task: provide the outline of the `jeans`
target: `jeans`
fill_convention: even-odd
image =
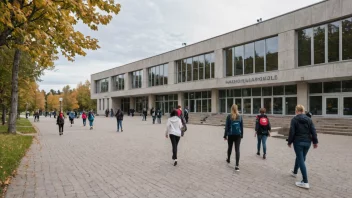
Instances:
[[[122,120],[117,120],[117,131],[119,131],[120,127],[122,131],[123,130],[122,125]]]
[[[154,125],[155,123],[156,117],[154,116],[152,116],[153,122]]]
[[[172,153],[173,151],[172,159],[175,160],[177,159],[177,149],[178,143],[180,139],[180,137],[175,135],[170,134],[169,136],[172,144]]]
[[[267,136],[265,135],[257,135],[257,152],[260,153],[261,144],[262,142],[263,148],[263,153],[266,154],[266,146]]]
[[[157,119],[157,123],[160,124],[161,124],[161,117],[158,117]]]
[[[63,132],[63,130],[64,124],[59,124],[59,132]]]
[[[68,119],[70,120],[71,125],[74,124],[74,119],[70,119],[72,118]]]
[[[300,141],[296,141],[293,143],[296,156],[296,157],[294,169],[294,173],[297,174],[298,170],[299,167],[300,169],[302,174],[303,180],[303,182],[308,183],[308,177],[306,168],[305,164],[306,156],[308,152],[311,145],[311,142]]]
[[[90,127],[93,127],[93,124],[94,120],[89,120]]]
[[[231,156],[233,144],[235,143],[236,160],[236,166],[239,166],[240,152],[240,148],[241,136],[239,135],[231,135],[227,137],[228,141],[228,153],[227,151],[228,157],[228,159],[229,161]]]
[[[86,119],[83,119],[83,125],[86,126]]]

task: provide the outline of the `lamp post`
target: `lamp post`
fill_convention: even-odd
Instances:
[[[60,97],[59,99],[60,103],[60,112],[62,112],[62,102],[63,98]]]

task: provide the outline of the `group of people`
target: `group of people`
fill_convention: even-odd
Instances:
[[[296,182],[296,186],[308,189],[309,187],[307,171],[305,164],[306,156],[313,142],[313,148],[318,148],[318,142],[316,130],[311,118],[311,113],[306,113],[303,105],[297,105],[295,109],[296,115],[291,121],[288,142],[288,147],[292,147],[293,145],[296,156],[294,167],[290,172],[291,176],[297,177],[298,169],[300,169],[303,177],[303,181]],[[225,129],[223,139],[228,142],[227,158],[225,162],[230,163],[231,155],[233,146],[234,146],[236,155],[235,160],[235,171],[240,171],[239,165],[240,157],[240,148],[241,140],[243,137],[243,120],[238,110],[238,107],[235,103],[231,108],[231,114],[228,115],[226,119]],[[186,122],[180,106],[179,105],[177,110],[172,111],[166,125],[166,138],[170,138],[172,145],[172,158],[174,161],[174,166],[177,166],[177,146],[181,137],[182,137],[187,129],[185,127]],[[257,137],[257,155],[260,156],[261,144],[263,148],[263,159],[266,159],[266,140],[270,135],[271,127],[269,119],[266,115],[266,108],[260,108],[260,115],[256,116],[255,132],[254,136]]]
[[[95,117],[93,111],[89,111],[87,115],[85,111],[84,110],[81,116],[83,123],[83,125],[85,128],[87,119],[88,119],[90,127],[90,130],[93,130],[93,125]],[[59,127],[59,134],[60,136],[63,135],[63,131],[65,122],[65,116],[63,112],[60,112],[58,116],[57,115],[57,119],[56,123]],[[77,117],[77,114],[74,112],[72,111],[67,113],[70,123],[71,128],[74,123],[74,121]]]

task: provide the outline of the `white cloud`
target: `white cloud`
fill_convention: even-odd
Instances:
[[[81,81],[89,80],[91,74],[135,61],[155,55],[181,47],[181,44],[185,42],[189,44],[197,42],[247,26],[255,23],[258,18],[265,20],[294,10],[321,1],[318,0],[231,0],[120,0],[122,7],[121,11],[112,21],[109,25],[100,27],[98,32],[91,31],[81,23],[76,28],[76,29],[99,40],[99,44],[101,48],[95,51],[88,51],[86,57],[77,57],[75,62],[71,63],[62,58],[56,62],[56,67],[54,71],[46,71],[40,83],[40,88],[48,91],[51,89],[57,90],[68,84],[74,87]]]

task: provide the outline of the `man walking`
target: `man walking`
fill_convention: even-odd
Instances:
[[[122,123],[124,114],[123,113],[120,109],[118,109],[116,115],[115,114],[117,121],[117,131],[118,133],[120,128],[121,128],[121,132],[123,132]]]
[[[186,121],[186,123],[188,123],[189,115],[189,110],[187,106],[184,110],[184,117]]]
[[[318,142],[316,130],[314,125],[311,119],[305,114],[304,105],[296,105],[296,115],[291,121],[289,136],[288,141],[288,145],[291,149],[293,142],[295,152],[296,154],[296,158],[295,162],[294,169],[290,171],[290,172],[293,177],[297,177],[298,169],[300,169],[304,180],[300,182],[296,182],[296,186],[303,188],[309,189],[310,187],[308,181],[308,177],[305,162],[306,156],[313,141],[313,147],[316,148],[318,147]]]

